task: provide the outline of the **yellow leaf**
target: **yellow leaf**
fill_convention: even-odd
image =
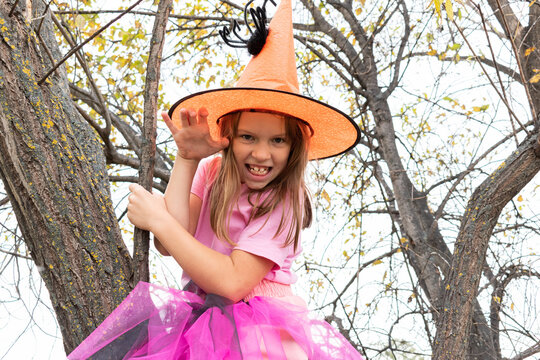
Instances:
[[[382,260],[378,259],[379,260],[374,261],[372,265],[374,265],[374,266],[382,263]]]
[[[538,73],[534,75],[529,81],[531,83],[536,83],[540,81],[540,73]]]
[[[435,9],[438,15],[438,17],[439,17],[443,16],[441,14],[441,0],[434,0]]]
[[[522,195],[519,195],[517,199],[517,201],[522,202],[523,200],[523,199]]]
[[[437,51],[434,49],[431,50],[426,53],[431,56],[433,56],[437,55]]]
[[[453,21],[453,11],[452,4],[451,0],[446,0],[445,3],[445,7],[447,15],[450,21]]]
[[[533,47],[526,49],[524,55],[525,57],[529,56],[532,52],[536,50],[536,49],[533,45]]]
[[[473,111],[478,112],[482,111],[481,110],[481,108],[477,106],[475,106],[474,108],[473,106]]]
[[[329,205],[331,204],[331,200],[329,195],[324,189],[321,193],[321,195],[329,204]]]

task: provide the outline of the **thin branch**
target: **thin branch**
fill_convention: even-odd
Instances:
[[[405,31],[401,39],[401,43],[396,57],[394,69],[393,77],[388,87],[383,94],[384,97],[388,97],[395,89],[399,83],[400,75],[400,69],[401,63],[403,59],[403,54],[410,35],[410,20],[408,11],[406,5],[403,1],[399,1],[403,8],[403,12],[404,26]]]
[[[146,81],[144,91],[144,100],[142,142],[142,148],[140,157],[141,163],[139,170],[139,185],[150,191],[153,183],[153,176],[155,167],[157,116],[158,90],[160,78],[160,73],[162,53],[165,37],[168,16],[172,8],[172,0],[161,0],[159,3],[156,17],[154,23],[146,72]],[[134,269],[133,285],[140,281],[149,281],[149,247],[150,235],[149,231],[138,228],[135,228],[134,235]]]
[[[481,56],[460,56],[460,58],[446,56],[444,57],[440,57],[440,54],[436,54],[439,61],[460,62],[473,60],[479,62],[481,62],[493,68],[498,68],[502,72],[513,79],[515,81],[521,83],[521,76],[515,70],[511,68]],[[420,56],[435,56],[426,52],[414,52],[406,55],[404,58]],[[393,63],[388,64],[392,65]]]
[[[507,33],[506,33],[509,38],[514,36],[511,34],[515,34],[515,37],[522,39],[522,34],[523,28],[519,20],[512,10],[511,6],[507,0],[503,0],[504,4],[501,4],[499,0],[489,0],[487,1],[499,23],[504,26]],[[512,29],[507,29],[502,23],[507,22],[506,18],[512,23],[507,25],[511,28],[515,30],[509,31]],[[474,8],[478,9],[477,5],[475,4]]]
[[[500,0],[496,0],[499,10],[503,13],[502,20],[504,26],[508,35],[508,38],[511,44],[516,60],[522,80],[529,104],[530,106],[532,117],[536,121],[537,117],[537,113],[529,90],[527,86],[526,87],[527,81],[525,78],[525,75],[520,58],[521,59],[520,55],[515,43],[514,39],[511,34],[509,25],[503,12],[502,6],[501,5]]]
[[[0,200],[0,206],[3,206],[7,204],[8,202],[9,204],[9,199],[6,195],[6,197]]]
[[[143,1],[141,0],[137,0],[134,4],[124,11],[118,16],[112,20],[103,27],[90,36],[90,37],[77,46],[73,48],[55,65],[38,81],[38,85],[42,85],[45,80],[62,64],[70,57],[85,45],[100,34],[105,30],[111,25],[117,21],[122,17],[129,12],[140,3]]]
[[[298,39],[303,40],[304,45],[336,73],[339,77],[345,81],[352,91],[362,95],[367,95],[365,91],[358,87],[354,84],[353,80],[349,79],[335,64],[338,63],[344,67],[344,62],[337,56],[336,61],[332,61],[325,56],[318,50],[306,41],[308,40],[311,42],[315,42],[329,50],[321,40],[321,42],[317,42],[311,39],[300,37]],[[351,73],[350,69],[345,69],[350,73]]]
[[[473,171],[478,163],[487,156],[498,147],[507,141],[515,135],[513,131],[512,133],[507,135],[488,149],[480,156],[474,161],[470,163],[466,170],[460,173],[455,183],[452,184],[452,186],[439,206],[434,215],[434,220],[432,225],[427,236],[431,236],[432,232],[436,230],[437,222],[441,217],[444,209],[447,203],[450,199],[451,195],[455,190],[460,182],[464,179],[466,175]],[[533,124],[530,121],[526,126]]]
[[[441,180],[432,185],[426,190],[424,192],[427,196],[431,191],[439,186],[457,179],[461,179],[465,176],[471,172],[475,170],[475,168],[471,168],[469,167],[468,169],[457,174]]]
[[[531,135],[528,131],[519,120],[517,116],[512,109],[510,105],[502,95],[499,91],[495,84],[482,64],[482,62],[478,62],[482,70],[499,97],[505,105],[516,121],[527,134],[527,135]],[[469,42],[462,29],[457,24],[454,19],[453,23],[456,27],[469,48],[469,49],[473,54],[475,58],[479,58],[478,57],[475,52],[473,46]]]
[[[109,175],[109,178],[108,176],[110,182],[116,182],[135,183],[139,183],[139,177],[137,176],[125,176]],[[162,182],[156,182],[154,181],[152,185],[153,188],[158,190],[163,193],[165,192],[166,188],[166,184]]]
[[[54,14],[69,15],[81,14],[86,15],[98,15],[107,14],[124,13],[124,10],[65,10],[61,11],[55,11]],[[230,21],[224,16],[218,17],[187,15],[180,15],[170,14],[168,18],[180,19],[178,20],[201,21]],[[133,15],[151,16],[155,16],[158,14],[156,12],[148,11],[131,11],[130,14]]]
[[[495,70],[504,99],[508,102],[508,99],[506,93],[497,64],[495,55],[493,51],[493,47],[487,30],[486,23],[483,13],[480,7],[478,7],[478,11],[482,21],[482,25],[485,33],[486,39],[488,43],[488,47],[490,51],[491,57],[495,65]],[[514,123],[512,120],[512,117],[509,111],[509,117],[512,128],[515,134],[516,131]],[[515,138],[516,146],[519,146],[519,142],[516,134]],[[520,74],[522,70],[520,67]],[[522,74],[519,75],[523,76]],[[521,82],[524,84],[526,83]]]
[[[96,83],[93,78],[93,75],[89,68],[84,55],[76,51],[75,55],[87,77],[93,91],[103,111],[102,116],[104,117],[106,124],[105,128],[95,127],[95,130],[99,133],[107,148],[109,148],[113,146],[109,138],[111,130],[111,116],[107,106],[106,107],[105,101]],[[68,43],[73,47],[75,46],[75,41],[70,33],[67,31],[53,14],[51,17],[53,21]]]
[[[11,9],[8,16],[10,17],[13,16],[16,6],[17,7],[19,0],[16,0]]]
[[[540,341],[538,341],[538,342],[529,348],[512,358],[506,360],[523,360],[528,358],[538,353],[540,353]]]
[[[395,248],[369,261],[362,264],[351,278],[348,283],[344,286],[342,291],[338,294],[336,298],[328,304],[334,304],[341,299],[343,295],[347,290],[354,282],[360,273],[362,271],[369,266],[376,262],[388,257],[392,256],[399,251],[401,251],[401,248]]]
[[[16,253],[17,252],[12,252],[1,249],[0,248],[0,252],[20,258],[27,260],[29,260],[33,261],[33,259],[31,257]]]

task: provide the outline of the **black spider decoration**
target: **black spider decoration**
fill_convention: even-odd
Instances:
[[[254,56],[260,53],[266,41],[268,30],[266,26],[267,19],[266,12],[266,6],[268,1],[269,1],[276,7],[274,0],[265,0],[262,7],[250,8],[249,7],[253,2],[255,0],[250,0],[246,5],[244,9],[244,21],[251,35],[249,39],[244,39],[239,33],[240,27],[237,20],[233,20],[230,29],[225,26],[219,32],[225,43],[230,46],[236,48],[247,48],[249,53]],[[247,13],[249,12],[253,21],[256,30],[253,30],[249,25]],[[230,32],[235,35],[237,39],[233,39]]]

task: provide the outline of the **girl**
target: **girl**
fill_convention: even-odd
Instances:
[[[253,57],[234,88],[205,91],[180,100],[163,117],[179,149],[165,196],[150,193],[137,185],[130,185],[128,217],[135,226],[152,232],[159,252],[173,257],[183,269],[184,291],[169,289],[140,282],[119,307],[68,357],[72,360],[89,358],[136,359],[362,359],[359,353],[330,324],[310,318],[303,300],[293,294],[290,286],[297,278],[290,268],[301,249],[300,230],[311,223],[311,206],[304,180],[304,171],[308,160],[333,156],[348,150],[358,142],[359,131],[353,120],[338,110],[312,99],[299,95],[293,47],[291,5],[288,0],[283,0],[270,24],[262,51]]]

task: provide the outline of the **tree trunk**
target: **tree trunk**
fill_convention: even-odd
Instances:
[[[408,241],[404,249],[410,263],[414,269],[420,285],[431,303],[434,319],[437,320],[443,306],[444,290],[444,277],[450,269],[451,254],[440,232],[433,215],[429,208],[425,195],[418,191],[411,182],[401,161],[395,142],[395,132],[389,107],[385,99],[381,96],[374,96],[368,100],[376,121],[377,137],[383,151],[383,156],[389,168],[396,202],[398,206],[403,234]],[[496,358],[489,327],[478,302],[474,298],[473,305],[475,310],[469,314],[471,320],[475,325],[470,335],[475,340],[468,344],[468,353],[471,354],[471,359],[491,360]],[[368,93],[377,95],[378,88],[373,87]],[[367,83],[377,84],[375,80]],[[478,358],[474,354],[482,354]]]
[[[15,213],[26,245],[48,289],[64,340],[65,349],[68,353],[89,334],[119,303],[130,292],[131,260],[123,242],[112,206],[105,163],[100,144],[91,128],[82,120],[71,102],[65,70],[61,67],[41,86],[36,83],[51,66],[50,54],[57,62],[60,57],[55,43],[53,30],[47,15],[40,29],[41,42],[25,18],[24,2],[16,7],[13,15],[9,16],[13,3],[0,0],[0,175]],[[40,19],[44,13],[42,2],[34,2],[33,19]],[[34,25],[39,26],[39,20]]]
[[[452,265],[446,281],[446,292],[444,298],[444,306],[438,317],[437,326],[437,335],[435,340],[434,359],[456,360],[473,358],[484,359],[483,354],[468,354],[469,339],[473,323],[474,305],[478,292],[478,287],[490,238],[502,210],[506,205],[540,170],[540,158],[536,157],[534,150],[537,134],[531,134],[501,166],[477,188],[470,200],[466,210],[455,246]]]

